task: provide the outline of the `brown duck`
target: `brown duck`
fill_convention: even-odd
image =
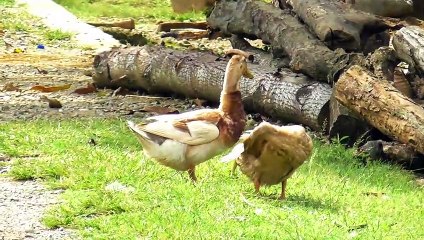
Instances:
[[[222,158],[221,162],[226,162],[236,159],[233,169],[233,173],[238,165],[242,172],[252,180],[257,193],[262,185],[274,185],[280,183],[282,184],[282,189],[280,199],[285,199],[285,192],[287,180],[301,164],[311,156],[313,145],[312,140],[303,127],[298,125],[288,126],[279,126],[273,125],[267,122],[262,122],[248,134],[242,134],[241,142],[235,146],[231,152]]]

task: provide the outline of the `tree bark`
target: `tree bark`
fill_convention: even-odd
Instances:
[[[325,0],[291,0],[290,2],[293,7],[293,11],[311,28],[321,41],[325,42],[327,46],[332,49],[338,48],[342,48],[348,51],[362,51],[366,53],[370,52],[382,46],[388,46],[390,37],[386,31],[387,27],[383,21],[375,16],[349,7],[349,5],[342,2]],[[373,35],[380,34],[380,41],[374,41]]]
[[[342,0],[345,2],[351,4],[353,8],[366,12],[382,16],[391,17],[399,17],[406,16],[413,13],[413,6],[406,0]],[[417,0],[415,1],[421,1]]]
[[[381,79],[391,81],[395,80],[394,79],[394,71],[396,67],[400,62],[400,61],[397,57],[396,53],[392,48],[388,47],[381,47],[375,51],[370,55],[367,57],[368,63],[368,68],[372,70],[373,70],[374,75]]]
[[[250,43],[243,38],[239,36],[235,35],[232,35],[230,39],[229,39],[231,43],[233,49],[240,49],[250,53],[254,55],[254,61],[259,63],[261,65],[277,69],[277,73],[279,68],[289,68],[289,59],[285,58],[273,57],[273,55],[262,49],[259,49],[254,47],[250,45]]]
[[[197,98],[218,102],[222,86],[227,60],[208,53],[196,52],[185,52],[167,49],[159,47],[145,46],[115,49],[101,53],[96,56],[93,65],[94,69],[93,80],[98,87],[120,87],[142,89],[149,92],[164,93],[175,93],[186,97]],[[312,81],[307,77],[301,74],[297,74],[284,69],[278,74],[274,74],[271,68],[257,64],[249,64],[249,68],[255,76],[254,80],[242,78],[240,82],[244,105],[247,110],[261,113],[290,122],[306,125],[316,130],[320,129],[328,116],[328,103],[331,93],[331,88],[328,84]]]
[[[179,40],[183,39],[187,39],[194,40],[205,38],[209,38],[210,34],[209,31],[205,30],[195,30],[197,31],[189,30],[180,30],[174,29],[169,32],[163,33],[161,36],[161,38],[170,37],[172,37]]]
[[[378,80],[362,67],[356,65],[349,68],[346,72],[342,74],[335,86],[335,98],[350,110],[364,118],[370,124],[388,136],[402,143],[408,144],[412,146],[421,153],[424,153],[424,109],[402,94],[392,86],[389,82]]]
[[[382,141],[383,149],[384,154],[386,159],[390,161],[401,165],[409,169],[413,170],[418,168],[422,168],[424,163],[424,156],[415,151],[414,148],[408,145],[395,142],[388,142]]]
[[[88,24],[89,24],[96,27],[117,27],[125,29],[129,29],[131,30],[135,29],[135,22],[132,18],[128,20],[124,20],[116,22],[88,22]]]
[[[350,56],[341,49],[332,51],[307,30],[305,26],[298,21],[290,12],[279,9],[270,4],[261,1],[247,0],[240,0],[236,1],[228,0],[223,0],[216,3],[215,7],[207,20],[211,27],[219,29],[225,33],[229,34],[231,33],[254,39],[258,37],[265,41],[270,43],[275,48],[282,49],[290,58],[290,66],[293,71],[303,73],[319,81],[328,82],[332,83],[334,79],[337,79],[338,75],[351,61]]]
[[[416,26],[409,26],[403,28],[396,32],[393,38],[393,45],[397,53],[398,57],[405,61],[417,70],[419,75],[424,77],[424,30]]]

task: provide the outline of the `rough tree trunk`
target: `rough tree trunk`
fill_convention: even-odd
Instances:
[[[195,97],[217,102],[222,88],[224,73],[228,60],[219,58],[212,54],[196,52],[185,52],[156,47],[144,46],[119,49],[115,49],[101,53],[95,57],[93,80],[98,87],[122,87],[143,89],[149,92],[170,92],[193,98]],[[247,110],[263,113],[280,119],[309,126],[313,129],[319,129],[328,116],[328,104],[331,93],[331,87],[327,84],[314,81],[303,75],[284,70],[278,75],[273,74],[271,68],[256,64],[248,64],[255,77],[253,81],[245,78],[241,79],[241,89],[244,103]]]
[[[406,16],[413,13],[413,8],[411,3],[407,0],[342,0],[347,3],[351,3],[353,8],[367,12],[382,16],[391,17],[399,17]],[[423,1],[421,0],[415,0],[418,1]]]
[[[424,156],[416,152],[413,147],[405,144],[401,144],[397,142],[388,142],[382,141],[385,158],[390,161],[401,165],[409,169],[415,169],[422,168],[424,163]]]
[[[262,49],[256,48],[250,45],[250,43],[243,38],[239,36],[235,35],[232,35],[230,39],[229,39],[231,43],[233,49],[240,49],[248,52],[254,55],[255,61],[262,65],[276,69],[283,68],[289,68],[289,59],[287,58],[283,58],[273,57],[272,54],[271,54],[266,51]]]
[[[386,31],[387,27],[382,20],[373,15],[350,8],[349,5],[342,2],[325,0],[291,0],[290,2],[293,7],[293,11],[313,30],[320,40],[325,42],[331,49],[342,48],[348,51],[362,51],[366,53],[370,52],[381,46],[388,46],[390,37]],[[370,37],[378,33],[380,41],[375,41],[375,39]]]
[[[342,74],[335,86],[335,98],[342,104],[355,113],[361,116],[370,124],[385,134],[402,143],[409,144],[421,153],[424,153],[424,109],[403,95],[386,81],[380,81],[373,77],[362,67],[355,65]]]
[[[398,56],[417,70],[420,76],[424,76],[424,30],[416,26],[409,26],[403,28],[396,32],[393,38],[393,45],[396,51]]]
[[[279,9],[270,4],[261,1],[247,0],[240,0],[236,1],[228,0],[223,0],[218,2],[207,20],[211,27],[219,29],[225,33],[230,33],[246,37],[253,38],[258,37],[265,41],[270,43],[275,48],[284,50],[290,58],[290,65],[291,69],[297,72],[301,72],[319,81],[330,82],[337,78],[337,74],[349,64],[349,55],[342,50],[332,51],[307,30],[307,28],[302,24],[290,12]]]

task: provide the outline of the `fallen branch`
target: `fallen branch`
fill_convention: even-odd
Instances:
[[[378,80],[362,67],[356,65],[349,68],[339,79],[335,86],[335,98],[350,110],[356,114],[362,117],[370,124],[388,136],[402,143],[408,144],[414,147],[419,153],[424,153],[424,109],[405,96],[393,87],[389,82]]]
[[[424,76],[424,30],[416,26],[408,26],[410,27],[405,27],[396,32],[393,38],[393,45],[399,58],[400,58],[409,64],[417,70],[420,76]]]
[[[163,23],[159,23],[157,31],[160,32],[168,32],[172,30],[170,29],[179,29],[192,28],[196,29],[207,30],[208,27],[208,23],[206,22],[167,22]]]
[[[350,8],[348,4],[336,1],[320,0],[290,0],[289,2],[293,7],[293,11],[313,30],[320,40],[325,42],[331,49],[340,48],[350,51],[363,51],[366,53],[370,52],[381,46],[387,46],[389,43],[389,34],[384,31],[388,28],[383,21],[375,16],[367,13]],[[372,35],[379,34],[381,41],[373,41]]]
[[[89,24],[96,27],[117,27],[130,30],[135,29],[135,23],[134,19],[128,19],[130,20],[125,20],[111,23],[107,22],[88,22],[88,24]]]

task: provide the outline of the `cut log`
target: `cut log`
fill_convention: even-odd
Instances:
[[[424,153],[424,109],[402,94],[387,81],[382,81],[377,79],[361,66],[355,65],[342,74],[335,86],[335,98],[342,104],[350,110],[363,118],[370,124],[388,136],[402,143],[408,144],[412,146],[421,153]]]
[[[167,22],[163,23],[159,23],[157,31],[160,32],[168,32],[172,30],[170,29],[179,29],[192,28],[196,29],[207,30],[208,27],[208,23],[206,22]]]
[[[398,57],[406,62],[417,70],[419,75],[424,77],[424,30],[416,26],[408,26],[410,27],[405,27],[396,32],[393,38],[393,45],[397,53]]]
[[[205,38],[209,38],[210,33],[206,30],[195,30],[197,31],[189,30],[179,30],[173,29],[169,32],[166,32],[161,35],[161,38],[170,37],[181,40],[182,39],[188,39],[193,40]]]
[[[392,85],[404,95],[407,97],[412,99],[413,97],[413,90],[406,76],[403,72],[399,67],[396,67],[394,71],[394,78],[392,84]]]
[[[112,36],[116,39],[119,40],[120,43],[125,44],[129,43],[130,45],[137,46],[141,46],[147,44],[148,40],[144,37],[142,31],[138,30],[132,30],[124,29],[116,27],[99,27],[102,31]]]
[[[259,37],[266,42],[268,42],[275,48],[284,50],[290,58],[290,66],[292,70],[303,73],[317,80],[332,83],[334,79],[337,79],[339,73],[349,64],[350,58],[342,49],[332,51],[307,30],[305,26],[298,21],[290,12],[279,9],[270,4],[261,1],[249,0],[223,0],[216,3],[215,7],[207,20],[211,27],[218,29],[227,34],[234,34],[253,39]]]
[[[401,165],[409,169],[416,169],[423,166],[424,162],[424,156],[415,151],[413,147],[406,144],[402,144],[397,142],[388,142],[382,141],[384,155],[387,160]]]
[[[382,47],[374,51],[368,58],[367,56],[368,64],[368,68],[373,70],[374,74],[375,75],[380,78],[385,80],[392,81],[394,80],[394,70],[399,63],[400,61],[397,57],[396,53],[392,48],[388,47]]]
[[[342,0],[351,4],[353,8],[366,12],[382,16],[391,17],[400,17],[409,15],[413,13],[413,6],[411,0]]]
[[[280,68],[289,68],[289,59],[287,58],[273,58],[273,56],[266,51],[265,50],[256,48],[250,45],[250,43],[243,38],[239,36],[235,35],[232,35],[230,39],[230,40],[232,47],[236,49],[240,49],[248,52],[254,55],[254,61],[259,63],[260,65],[267,66],[273,68],[277,70]],[[276,74],[278,74],[278,71],[276,71]]]
[[[370,52],[381,46],[388,46],[390,37],[386,31],[387,27],[383,21],[375,16],[349,7],[349,5],[342,2],[323,0],[290,0],[289,2],[293,7],[293,11],[311,28],[321,41],[324,41],[329,48],[333,49],[338,48],[342,48],[348,51],[363,51],[366,53]],[[379,34],[380,41],[368,41],[369,39],[374,40],[373,35]],[[371,42],[374,43],[369,47]]]
[[[384,17],[380,17],[385,24],[390,27],[390,29],[394,30],[398,30],[404,27],[411,26],[417,26],[421,28],[422,29],[424,29],[424,21],[416,18],[414,17],[406,17],[402,19],[396,18]]]
[[[110,22],[88,22],[88,24],[89,24],[96,27],[117,27],[130,30],[135,29],[135,23],[134,19],[131,19],[127,20],[123,20],[123,21],[108,23]]]
[[[187,51],[185,52],[150,46],[119,48],[101,53],[95,57],[93,79],[97,87],[120,87],[141,89],[154,93],[174,93],[187,97],[203,99],[214,102],[218,102],[223,82],[223,78],[228,60],[208,53]],[[255,76],[254,80],[242,79],[240,83],[244,103],[247,110],[262,113],[286,121],[306,125],[314,129],[320,129],[328,116],[328,104],[331,93],[331,88],[328,84],[312,81],[307,77],[301,74],[297,74],[283,69],[278,76],[272,74],[273,70],[264,66],[256,64],[249,64],[249,68]]]
[[[419,100],[420,100],[424,99],[424,78],[415,77],[413,81],[412,82],[412,87],[415,94]]]
[[[333,91],[330,101],[329,131],[329,138],[331,139],[335,138],[339,140],[339,142],[351,148],[365,133],[371,129],[371,126],[365,122],[362,118],[357,115],[353,113],[348,109],[339,103],[335,97],[335,93]]]

